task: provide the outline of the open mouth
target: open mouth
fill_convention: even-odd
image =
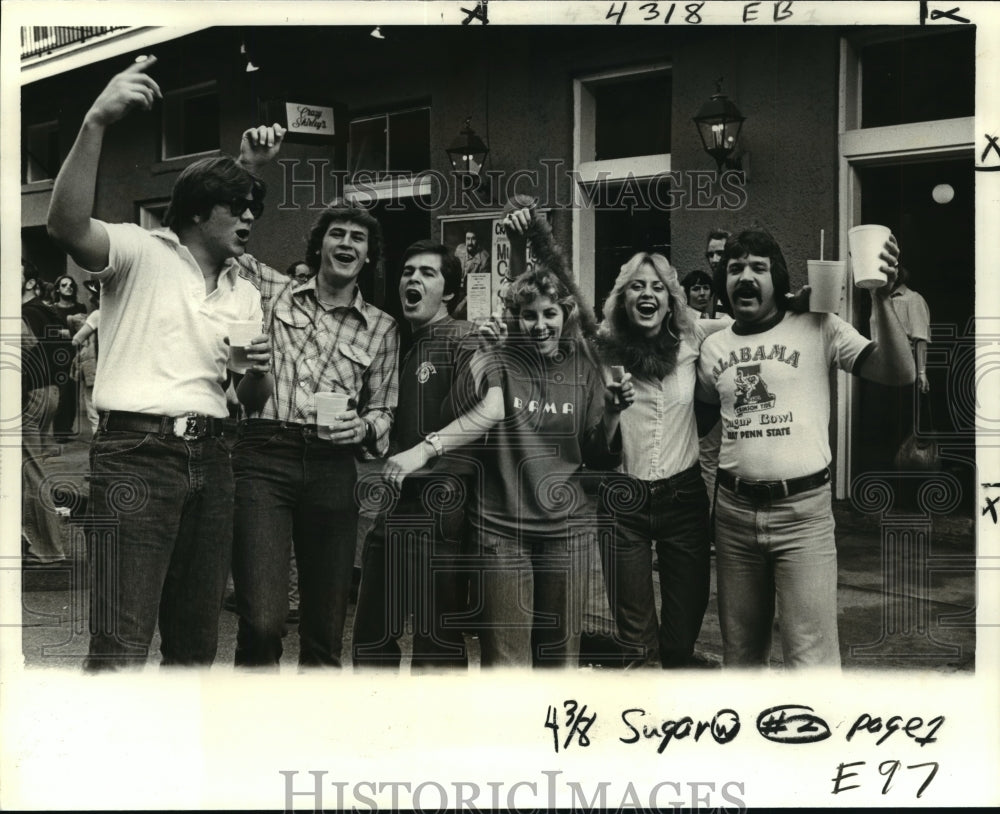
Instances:
[[[404,293],[405,302],[409,305],[416,305],[422,300],[423,296],[422,292],[417,288],[408,288]]]
[[[242,228],[237,230],[236,229],[236,234],[239,239],[244,242],[248,240],[250,235],[250,229],[246,228]]]
[[[753,286],[739,286],[733,292],[733,299],[749,302],[760,302],[761,300],[760,294]]]
[[[333,255],[334,259],[341,263],[348,264],[353,263],[356,259],[352,253],[348,252],[338,252]]]
[[[636,310],[642,317],[650,317],[655,315],[659,309],[655,303],[649,302],[642,302],[636,305]]]

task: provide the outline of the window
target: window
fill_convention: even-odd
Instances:
[[[163,108],[163,127],[162,158],[167,159],[217,150],[220,146],[220,116],[217,84],[212,81],[165,94]]]
[[[22,176],[22,183],[31,183],[55,179],[61,164],[58,137],[58,121],[51,121],[27,126],[24,146],[24,160]]]
[[[970,28],[955,32],[927,35],[923,34],[867,45],[861,49],[862,73],[862,127],[867,128],[974,116],[975,84],[969,79],[975,75],[975,32]]]
[[[595,160],[601,160],[643,155],[670,153],[670,134],[671,86],[669,74],[661,73],[636,78],[592,84],[590,89],[595,101]]]
[[[577,191],[579,205],[574,208],[574,228],[573,267],[579,271],[581,286],[592,294],[595,305],[599,310],[622,264],[636,251],[649,250],[669,255],[670,240],[669,183],[662,175],[671,170],[670,157],[672,87],[670,65],[656,64],[603,73],[574,80],[574,160],[580,180]]]
[[[162,199],[153,201],[141,202],[137,204],[139,225],[148,230],[154,230],[163,227],[163,218],[169,205],[169,200]]]
[[[372,173],[376,179],[389,175],[412,175],[430,169],[430,108],[423,107],[394,113],[389,113],[355,119],[350,126],[350,167],[352,176],[360,172]]]

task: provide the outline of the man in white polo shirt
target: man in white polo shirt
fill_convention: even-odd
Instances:
[[[218,620],[230,559],[234,487],[228,442],[223,440],[223,421],[228,415],[225,395],[228,323],[263,319],[258,291],[240,276],[234,258],[244,253],[254,220],[262,213],[263,184],[229,157],[212,157],[192,163],[178,176],[164,220],[167,228],[150,233],[135,224],[108,224],[91,218],[104,131],[134,108],[149,110],[162,93],[147,72],[156,58],[134,63],[113,78],[88,111],[77,138],[55,182],[48,220],[49,233],[102,285],[102,338],[94,397],[100,424],[91,449],[91,639],[85,670],[144,665],[156,624],[160,627],[163,665],[209,665],[216,657]],[[262,334],[251,352],[251,376],[262,376],[268,369],[271,348]]]

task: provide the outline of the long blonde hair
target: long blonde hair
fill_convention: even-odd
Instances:
[[[691,330],[691,319],[687,311],[687,300],[675,270],[661,253],[637,252],[623,265],[604,304],[603,311],[604,318],[598,338],[598,347],[604,361],[609,364],[622,364],[630,372],[637,376],[660,379],[674,370],[682,336]],[[646,264],[651,267],[667,289],[670,311],[656,336],[647,338],[636,331],[626,312],[624,292],[630,281]]]

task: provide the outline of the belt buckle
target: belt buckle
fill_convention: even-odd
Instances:
[[[753,502],[760,503],[769,502],[774,499],[774,491],[771,483],[761,482],[753,483],[743,482],[742,486],[746,491],[748,496]]]
[[[208,418],[194,413],[189,413],[174,419],[173,433],[175,436],[184,440],[198,440],[207,434],[208,426]]]

